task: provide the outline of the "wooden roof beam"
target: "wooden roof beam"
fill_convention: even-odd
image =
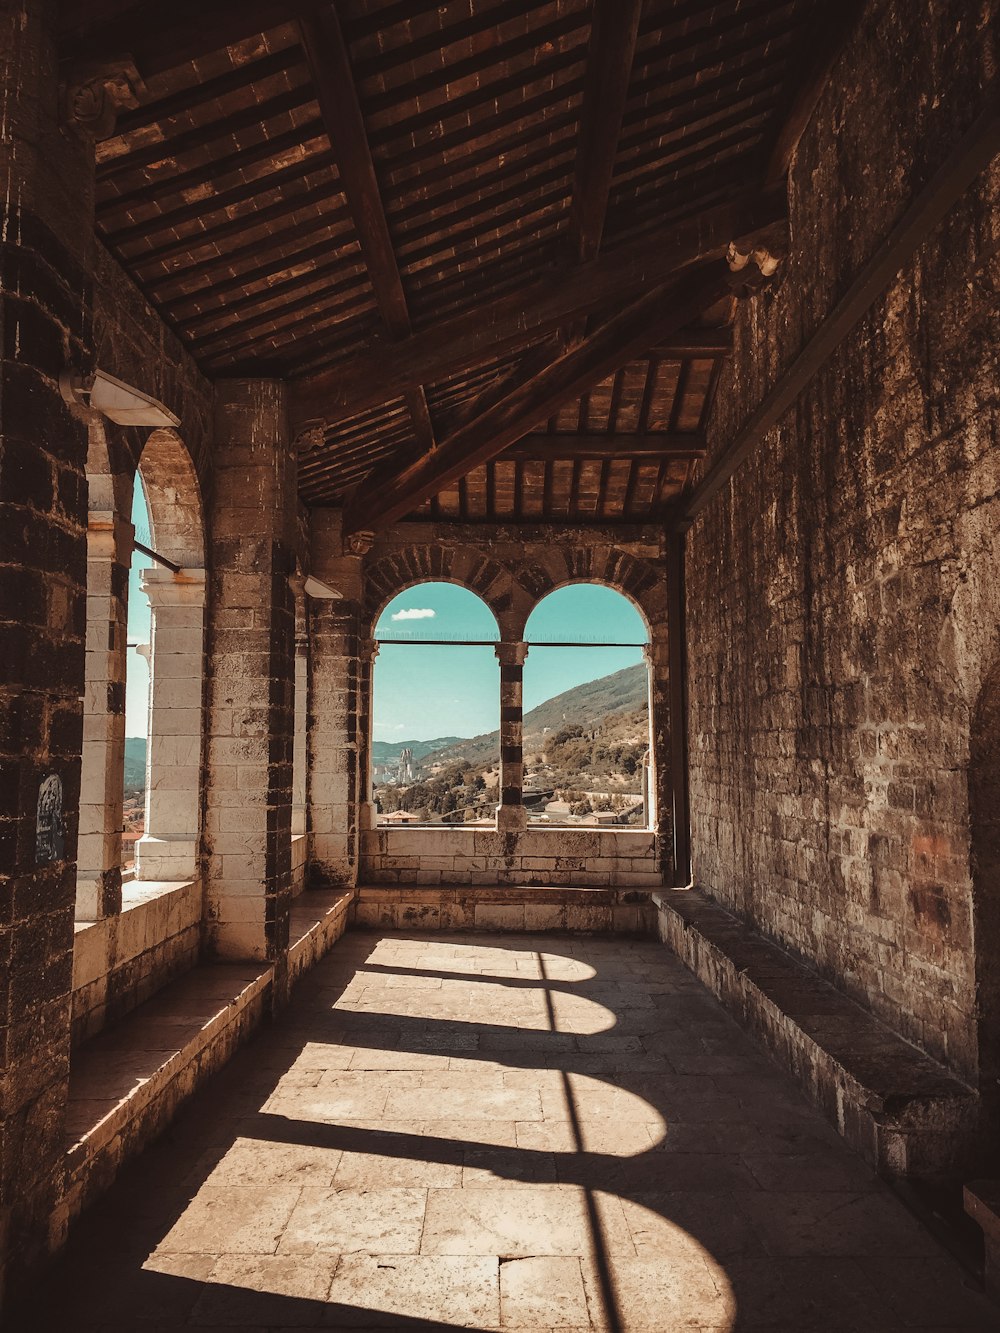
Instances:
[[[656,432],[652,433],[599,435],[575,434],[547,434],[529,433],[498,455],[497,461],[514,460],[537,462],[588,460],[604,461],[618,458],[637,461],[648,460],[703,458],[707,453],[704,435],[696,432]]]
[[[316,7],[320,0],[211,0],[173,0],[169,6],[158,0],[63,0],[59,7],[60,56],[73,63],[99,61],[128,52],[142,75],[146,77],[180,67],[204,55],[293,20]]]
[[[595,0],[579,126],[576,161],[570,216],[570,245],[575,262],[581,264],[594,260],[600,249],[620,132],[626,105],[643,0]]]
[[[325,371],[290,382],[292,420],[297,434],[316,420],[332,425],[398,395],[404,389],[449,378],[489,361],[518,351],[552,333],[569,320],[603,306],[615,306],[655,284],[668,281],[684,265],[709,256],[722,256],[731,240],[756,233],[784,220],[788,212],[784,189],[766,193],[746,192],[689,220],[666,227],[573,270],[555,270],[521,288],[395,342],[375,345]]]
[[[356,233],[382,319],[392,339],[409,336],[411,328],[407,302],[388,225],[347,46],[335,8],[329,4],[301,17],[298,25],[303,47],[311,72],[322,117],[339,169],[341,185],[355,224]],[[403,393],[421,451],[435,445],[434,429],[423,386],[419,382],[408,386]]]
[[[398,470],[392,477],[365,481],[344,513],[344,529],[347,534],[391,524],[475,467],[488,462],[601,379],[691,321],[731,292],[732,278],[724,262],[713,260],[691,269],[669,286],[653,288],[583,340],[578,346],[540,367],[532,357],[520,382],[506,388],[504,395],[447,437],[436,449]]]

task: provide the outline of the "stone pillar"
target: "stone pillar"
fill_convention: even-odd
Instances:
[[[319,886],[353,885],[357,878],[359,818],[359,757],[358,750],[360,666],[359,662],[356,603],[347,600],[314,602],[310,605],[312,654],[311,729],[309,752],[309,781],[312,833],[310,851],[309,883]]]
[[[500,803],[497,808],[497,827],[499,832],[520,832],[527,828],[528,820],[522,797],[523,775],[522,720],[523,669],[529,646],[524,642],[501,642],[496,645],[495,651],[500,664]]]
[[[276,994],[283,992],[292,886],[291,861],[292,758],[294,726],[295,629],[293,595],[289,579],[294,570],[293,537],[296,517],[295,456],[288,429],[284,385],[279,381],[237,380],[216,384],[215,469],[210,535],[208,758],[204,847],[207,856],[205,889],[206,941],[211,952],[224,959],[273,960],[279,967]]]
[[[121,911],[122,898],[123,775],[125,740],[125,694],[128,579],[134,531],[130,522],[111,511],[90,511],[87,544],[86,661],[76,904],[76,921],[92,922]]]
[[[93,151],[60,127],[54,4],[11,0],[0,6],[0,324],[0,664],[0,1259],[0,1289],[20,1286],[32,1265],[63,1237],[64,1112],[69,1068],[73,933],[85,670],[87,543],[86,422],[62,401],[58,381],[68,355],[84,364],[90,360],[89,270],[93,248]]]
[[[161,566],[142,570],[140,586],[149,599],[151,612],[149,717],[147,751],[145,824],[143,836],[136,843],[136,876],[137,880],[179,882],[193,879],[198,869],[204,664],[205,570],[188,568],[176,573]]]
[[[656,834],[656,856],[658,869],[672,866],[672,822],[671,815],[669,655],[665,626],[655,625],[653,629],[653,642],[643,650],[649,674],[649,704],[652,738],[649,765],[649,791],[648,810],[649,826]]]
[[[359,810],[359,827],[362,832],[375,828],[377,819],[373,795],[372,726],[373,693],[375,664],[380,649],[376,639],[364,639],[359,641],[358,656],[359,683],[358,762],[360,799]]]
[[[307,736],[309,665],[309,641],[304,627],[296,632],[295,651],[292,800],[291,836],[304,836],[307,831]]]

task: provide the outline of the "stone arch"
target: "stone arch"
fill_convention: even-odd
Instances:
[[[138,461],[138,468],[148,505],[154,550],[184,569],[202,569],[205,565],[205,539],[202,497],[197,475],[192,459],[180,435],[172,429],[155,429],[148,436]]]
[[[995,1129],[1000,1127],[1000,658],[986,676],[972,717],[968,771],[968,788],[970,827],[970,863],[973,891],[973,934],[976,975],[979,1064],[979,1082],[985,1109]]]
[[[510,618],[513,604],[512,580],[508,571],[497,562],[473,552],[446,547],[429,545],[408,547],[383,556],[365,571],[362,634],[371,637],[379,617],[395,596],[418,584],[432,582],[450,583],[476,594],[491,611],[502,634]]]
[[[571,584],[592,583],[607,587],[621,594],[633,604],[643,618],[652,641],[655,625],[665,623],[666,609],[665,577],[663,569],[647,561],[641,560],[614,546],[554,549],[544,563],[526,565],[517,571],[517,582],[529,596],[520,627],[522,636],[534,608],[551,593]]]

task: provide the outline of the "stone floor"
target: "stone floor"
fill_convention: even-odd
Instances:
[[[554,935],[417,936],[349,933],[297,990],[292,1005],[193,1101],[165,1139],[141,1159],[79,1227],[67,1260],[32,1315],[32,1330],[298,1329],[303,1328],[590,1330],[770,1330],[884,1333],[1000,1329],[1000,1313],[786,1081],[753,1048],[720,1007],[668,952],[656,943]]]

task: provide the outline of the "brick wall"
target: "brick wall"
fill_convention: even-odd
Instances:
[[[966,1076],[978,1066],[966,767],[970,724],[983,680],[1000,652],[1000,458],[998,428],[1000,173],[994,165],[953,211],[691,532],[688,578],[693,842],[696,882],[798,953],[913,1041]],[[733,361],[716,399],[711,446],[724,445],[885,235],[900,212],[982,108],[982,88],[995,68],[996,38],[985,28],[989,8],[951,0],[929,7],[882,1],[869,6],[862,29],[839,65],[799,149],[791,177],[791,259],[775,289],[740,307]]]

